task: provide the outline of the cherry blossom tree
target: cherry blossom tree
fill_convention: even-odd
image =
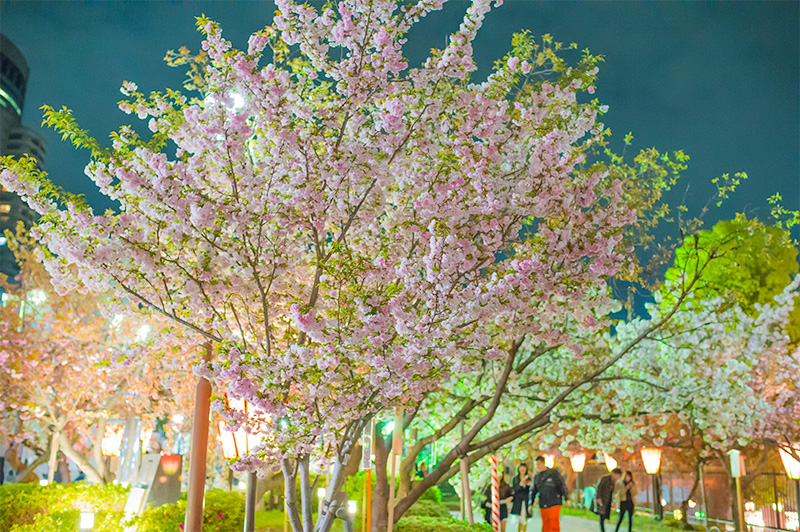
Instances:
[[[603,373],[630,349],[600,355],[582,340],[609,324],[606,315],[612,299],[605,280],[633,275],[637,266],[626,233],[641,207],[636,187],[586,156],[606,136],[596,118],[606,107],[578,95],[593,92],[598,58],[587,53],[571,67],[557,55],[560,46],[547,37],[539,44],[523,33],[485,81],[473,83],[472,42],[492,2],[475,0],[444,50],[436,50],[421,66],[411,69],[402,54],[405,33],[421,18],[442,6],[441,0],[424,0],[402,7],[389,0],[349,0],[319,9],[280,0],[273,26],[251,36],[247,51],[234,50],[214,22],[199,19],[208,60],[202,81],[203,99],[190,99],[175,90],[146,97],[126,82],[121,109],[147,121],[153,136],[143,140],[129,127],[112,136],[112,147],[107,149],[78,127],[68,110],[46,112],[46,121],[92,155],[86,173],[121,209],[97,215],[78,198],[55,189],[30,159],[3,160],[2,185],[24,197],[43,217],[36,234],[47,244],[47,267],[59,290],[111,290],[176,322],[212,343],[217,358],[197,370],[235,396],[249,400],[261,414],[248,418],[226,410],[230,422],[270,436],[260,448],[237,464],[243,470],[261,470],[279,462],[285,474],[290,520],[295,531],[313,529],[309,472],[312,457],[332,458],[331,484],[316,530],[329,530],[345,469],[367,419],[386,407],[413,407],[451,376],[498,364],[497,385],[480,417],[433,475],[413,488],[397,506],[396,517],[478,443],[471,443],[497,410],[514,369],[560,345],[562,356],[589,370],[560,391],[531,419],[480,443],[480,450],[501,446],[546,420],[571,393]],[[302,509],[292,487],[299,479]]]
[[[0,359],[3,368],[0,378],[4,392],[0,408],[0,430],[6,439],[38,449],[39,459],[29,466],[47,461],[49,455],[59,448],[95,483],[106,483],[113,479],[102,454],[102,439],[108,419],[140,414],[152,424],[154,418],[189,406],[187,359],[194,358],[177,348],[169,349],[169,356],[157,356],[146,346],[134,347],[134,343],[144,344],[149,334],[153,346],[154,323],[132,313],[116,314],[105,308],[106,296],[69,292],[62,295],[55,292],[48,273],[36,257],[37,246],[21,227],[14,239],[9,232],[8,244],[20,266],[20,273],[13,283],[4,283],[4,304],[1,310],[4,332],[0,348]]]

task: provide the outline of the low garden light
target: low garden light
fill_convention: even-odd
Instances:
[[[355,500],[349,500],[348,503],[348,511],[351,515],[355,515],[357,512],[357,501]]]
[[[783,447],[779,447],[779,453],[788,477],[794,481],[795,486],[796,506],[799,517],[800,515],[800,458],[800,443],[796,443],[791,446],[793,453]]]
[[[608,471],[610,472],[617,467],[618,463],[612,456],[604,452],[602,453],[603,455],[604,461]]]
[[[124,424],[119,422],[112,423],[107,423],[105,426],[104,432],[101,443],[101,447],[102,455],[107,457],[114,456],[119,456],[121,446],[124,434]]]
[[[250,454],[263,440],[263,435],[254,434],[241,430],[233,432],[227,430],[225,422],[220,421],[218,426],[223,455],[227,459],[235,459]],[[251,471],[248,475],[244,525],[244,532],[254,532],[256,493],[257,478],[255,472]],[[252,406],[245,399],[234,399],[225,394],[226,403],[229,408],[243,413],[247,416],[254,413]]]
[[[85,511],[87,512],[81,512],[80,517],[79,523],[79,527],[81,531],[88,531],[92,529],[94,525],[95,517],[94,512]]]

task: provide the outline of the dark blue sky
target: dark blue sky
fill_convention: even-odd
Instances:
[[[611,109],[604,119],[619,141],[629,130],[635,134],[634,148],[683,149],[692,159],[683,184],[690,183],[689,205],[699,209],[713,192],[710,180],[725,172],[746,171],[751,177],[722,209],[709,215],[709,223],[743,210],[767,219],[767,196],[780,191],[788,208],[800,208],[800,31],[798,2],[549,2],[512,0],[489,14],[476,42],[478,64],[485,70],[509,49],[512,32],[528,29],[536,36],[550,32],[558,41],[573,42],[607,58],[601,68],[596,96]],[[270,23],[275,7],[269,2],[46,2],[2,0],[0,29],[24,52],[31,70],[24,116],[26,126],[38,126],[42,104],[73,109],[78,122],[101,140],[122,124],[137,120],[116,110],[122,80],[134,81],[145,91],[181,86],[185,72],[168,67],[162,60],[166,51],[184,45],[196,51],[202,39],[194,25],[194,17],[203,13],[222,24],[224,36],[244,48],[249,34]],[[93,205],[103,209],[111,204],[97,194],[82,170],[88,159],[47,129],[48,152],[46,167],[54,181],[70,191],[86,194]],[[444,10],[429,17],[409,35],[408,56],[415,65],[431,47],[443,47],[447,33],[456,30],[467,2],[451,1]]]

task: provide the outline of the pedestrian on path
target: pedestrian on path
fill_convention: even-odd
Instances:
[[[557,470],[546,467],[544,457],[538,456],[535,464],[537,472],[534,476],[528,504],[528,515],[532,515],[533,504],[538,494],[540,512],[542,523],[542,532],[560,532],[560,510],[563,503],[568,497],[568,491],[563,478]]]
[[[633,532],[632,522],[634,510],[634,502],[638,491],[631,472],[627,471],[623,479],[617,480],[615,487],[615,493],[614,497],[620,512],[617,524],[616,523],[615,532],[618,532],[622,523],[624,517],[627,512],[628,518],[628,532]]]
[[[609,519],[611,511],[616,482],[622,477],[622,470],[616,467],[610,474],[602,477],[598,482],[596,486],[596,495],[594,509],[595,513],[599,516],[600,531],[605,532],[605,520]]]
[[[520,525],[524,530],[525,520],[527,514],[527,510],[530,488],[532,482],[528,470],[528,466],[524,463],[519,463],[517,470],[517,474],[512,481],[512,507],[510,512],[512,516],[516,516],[519,521]]]

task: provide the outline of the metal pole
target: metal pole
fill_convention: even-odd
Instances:
[[[254,526],[255,516],[256,497],[257,485],[257,477],[255,472],[248,473],[246,498],[244,527],[244,532],[254,532],[255,528]]]
[[[794,481],[795,485],[796,503],[796,511],[798,515],[799,519],[800,517],[800,479],[795,479]]]
[[[197,382],[193,422],[186,510],[184,526],[184,532],[202,532],[204,494],[206,477],[210,403],[212,387],[209,381],[201,377]],[[211,343],[205,343],[204,363],[211,360]]]
[[[774,523],[777,528],[782,528],[781,512],[778,511],[777,503],[779,502],[777,486],[777,473],[772,473],[773,489],[773,507],[775,511],[775,523]]]
[[[467,458],[462,458],[460,463],[462,498],[466,518],[470,526],[474,525],[474,518],[472,506],[471,491],[469,484],[469,466]]]
[[[701,487],[702,506],[703,510],[704,518],[704,525],[707,531],[709,528],[709,522],[707,501],[705,488],[704,483],[704,476],[703,472],[704,468],[704,464],[701,462],[699,466],[700,483]]]
[[[402,411],[400,407],[396,407],[395,412],[394,427],[392,436],[391,469],[390,491],[389,496],[388,519],[388,532],[393,532],[395,493],[395,481],[397,457],[401,455],[402,449],[403,416]]]
[[[735,479],[736,488],[737,504],[737,511],[739,523],[739,528],[741,532],[746,532],[748,527],[744,518],[743,503],[741,487],[740,481],[740,477],[736,476]]]

